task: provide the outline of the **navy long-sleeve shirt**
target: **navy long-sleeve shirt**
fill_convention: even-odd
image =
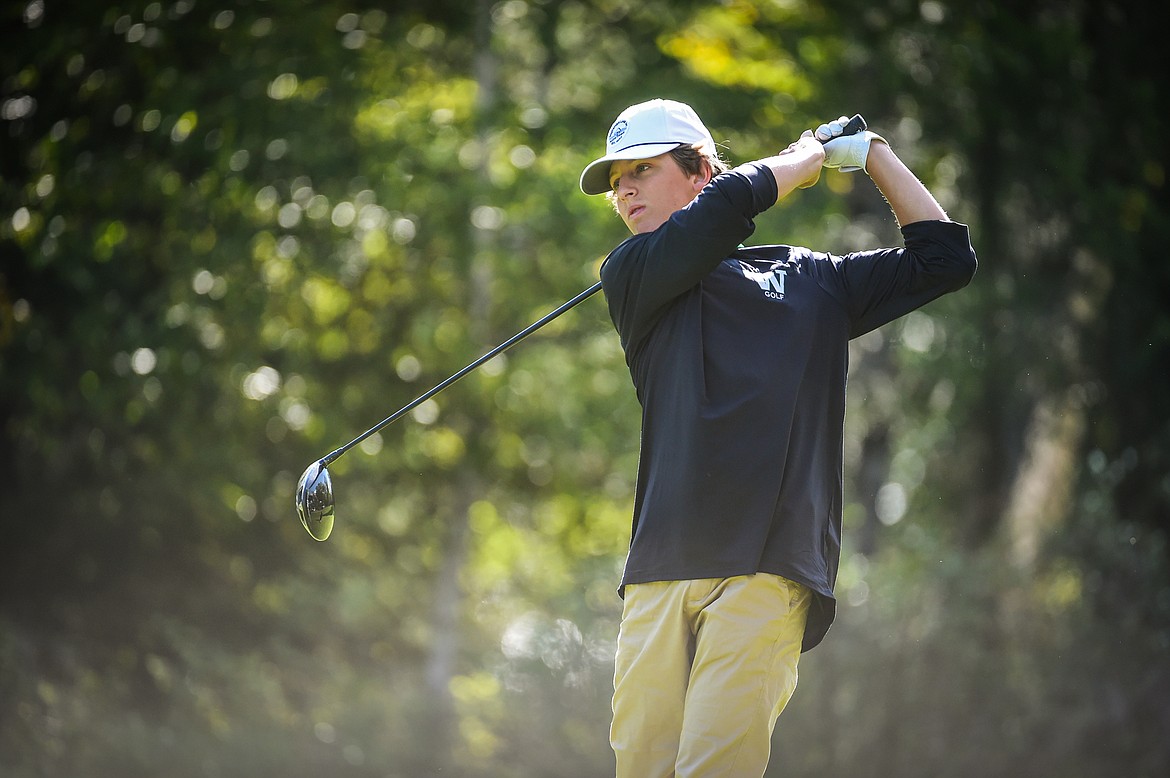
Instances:
[[[938,221],[912,223],[902,229],[905,246],[836,256],[785,245],[744,248],[741,244],[754,230],[753,218],[776,201],[777,187],[769,168],[755,162],[715,178],[694,200],[655,231],[627,239],[609,255],[600,272],[603,287],[643,411],[641,447],[630,550],[621,584],[743,575],[761,572],[777,574],[807,585],[815,594],[802,649],[817,646],[836,615],[833,592],[840,555],[845,401],[849,341],[969,282],[977,265],[965,225]]]

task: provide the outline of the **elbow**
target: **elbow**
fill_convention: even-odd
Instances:
[[[956,257],[949,259],[943,264],[936,264],[931,273],[941,294],[949,294],[960,290],[969,285],[973,278],[977,269],[977,261],[972,253],[969,257]]]
[[[974,249],[965,252],[957,253],[947,262],[948,267],[947,274],[949,282],[947,286],[947,292],[957,291],[967,286],[973,279],[978,268],[978,261]]]
[[[961,282],[957,288],[961,288],[966,286],[973,280],[978,268],[978,260],[973,248],[962,259],[960,274]]]
[[[970,283],[979,267],[979,261],[970,242],[966,242],[966,246],[956,246],[947,252],[947,274],[949,278],[949,287],[947,291],[957,291]]]

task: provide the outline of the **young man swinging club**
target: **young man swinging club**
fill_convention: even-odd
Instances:
[[[977,265],[966,226],[950,221],[936,200],[881,137],[869,132],[843,136],[844,118],[807,131],[780,153],[727,170],[707,129],[689,105],[656,99],[624,110],[607,133],[606,154],[586,167],[579,182],[585,194],[607,194],[632,235],[609,255],[600,271],[603,288],[643,412],[641,449],[630,548],[621,587],[624,604],[616,657],[611,736],[619,778],[762,776],[776,719],[795,690],[799,655],[820,643],[832,621],[841,532],[843,438],[848,341],[969,283]],[[759,214],[793,191],[817,183],[823,166],[867,173],[884,196],[901,228],[905,245],[838,256],[789,245],[743,247]]]

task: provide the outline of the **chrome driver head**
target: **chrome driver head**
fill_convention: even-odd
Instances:
[[[334,495],[330,476],[323,461],[318,461],[309,466],[301,476],[295,495],[296,509],[302,524],[312,537],[319,541],[324,541],[330,536],[334,523]]]

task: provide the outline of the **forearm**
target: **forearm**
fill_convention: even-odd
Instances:
[[[933,195],[884,142],[874,141],[870,145],[866,167],[867,172],[890,206],[899,225],[904,226],[918,221],[937,220],[946,221],[948,217]]]
[[[777,203],[797,188],[805,188],[815,183],[819,178],[825,154],[822,144],[814,139],[809,132],[777,155],[760,160],[764,164],[772,171],[777,187]]]

